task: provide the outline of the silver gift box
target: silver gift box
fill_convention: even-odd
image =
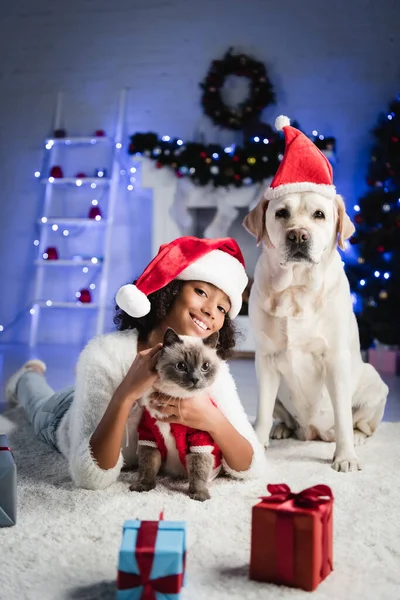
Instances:
[[[16,524],[17,500],[17,471],[15,462],[12,453],[8,450],[2,448],[10,448],[8,439],[6,435],[0,434],[0,527],[8,527]]]

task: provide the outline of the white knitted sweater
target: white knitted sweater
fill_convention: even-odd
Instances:
[[[91,455],[89,442],[103,415],[116,389],[126,374],[137,353],[137,332],[133,330],[122,331],[94,337],[82,351],[77,362],[75,396],[71,406],[59,425],[57,436],[59,449],[68,460],[71,476],[77,486],[89,489],[99,489],[107,487],[116,481],[123,466],[128,468],[136,465],[137,429],[142,410],[136,405],[128,418],[126,434],[117,464],[113,468],[106,470],[101,469]],[[228,364],[224,362],[209,394],[234,427],[252,444],[254,451],[252,463],[248,471],[238,472],[233,470],[223,461],[224,470],[232,476],[241,479],[259,477],[265,473],[265,454],[245,413],[237,393],[235,383],[229,370]]]

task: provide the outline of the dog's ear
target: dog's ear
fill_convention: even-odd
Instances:
[[[339,247],[343,250],[345,249],[344,242],[354,234],[355,228],[348,215],[346,211],[344,202],[343,197],[337,194],[335,197],[335,202],[337,210],[338,216],[337,225],[338,243]]]
[[[257,205],[248,213],[243,221],[243,225],[247,231],[257,238],[257,245],[259,245],[264,238],[267,246],[267,247],[274,248],[272,244],[265,226],[265,214],[267,210],[269,201],[264,198],[261,198]]]

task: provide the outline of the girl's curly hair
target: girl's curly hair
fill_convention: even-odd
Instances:
[[[115,310],[115,315],[113,321],[117,326],[117,330],[122,331],[135,328],[138,332],[138,340],[141,342],[146,341],[149,335],[166,317],[171,309],[174,302],[180,293],[185,283],[184,281],[174,280],[159,290],[149,295],[148,298],[151,304],[151,309],[149,313],[143,317],[135,318],[130,316],[116,305]],[[224,323],[219,332],[219,340],[217,348],[217,353],[220,358],[225,360],[232,355],[232,351],[236,343],[237,332],[229,316],[225,315]]]

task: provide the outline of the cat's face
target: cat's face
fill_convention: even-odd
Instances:
[[[216,350],[219,335],[217,331],[205,339],[189,336],[179,336],[170,328],[165,332],[163,349],[158,360],[156,369],[160,379],[157,388],[165,394],[175,397],[189,397],[202,392],[212,384],[216,376],[220,362]]]

